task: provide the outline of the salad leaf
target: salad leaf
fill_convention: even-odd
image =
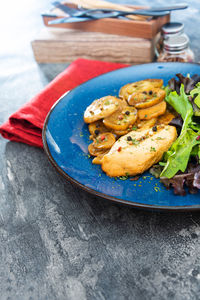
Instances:
[[[193,113],[193,109],[188,97],[185,92],[183,83],[181,84],[180,91],[180,96],[175,90],[167,95],[166,100],[181,116],[184,121],[180,135],[167,152],[164,154],[163,159],[165,163],[164,168],[162,171],[160,176],[163,177],[171,178],[179,171],[185,172],[191,155],[192,150],[196,145],[200,144],[200,140],[196,138],[200,135],[200,129],[195,122],[192,121]],[[192,129],[197,129],[197,132]],[[193,128],[190,127],[192,124]],[[161,163],[163,167],[163,163],[161,162]]]
[[[183,127],[181,128],[186,128],[188,125],[192,120],[193,113],[193,109],[191,104],[188,100],[188,98],[184,90],[184,86],[185,85],[181,84],[180,91],[180,95],[175,91],[169,93],[165,99],[181,116],[184,121]]]
[[[155,165],[153,165],[150,169],[149,171],[151,175],[152,174],[155,178],[159,178],[163,168],[161,165],[157,164]]]
[[[174,190],[174,194],[184,196],[186,193],[184,188],[185,180],[186,182],[185,177],[186,176],[181,175],[177,175],[175,176],[171,179],[165,178],[161,178],[161,182],[164,184],[167,189],[170,189],[171,185],[172,186]]]
[[[198,158],[198,163],[200,159],[200,145],[195,145],[197,146],[194,146],[191,152],[191,156],[199,157]]]
[[[165,186],[168,190],[171,186],[174,190],[174,194],[179,195],[186,195],[186,192],[185,187],[188,187],[188,191],[193,194],[198,192],[198,189],[200,189],[200,167],[199,163],[195,162],[197,163],[189,163],[187,169],[184,173],[180,173],[169,179],[165,177],[161,177],[160,180]]]
[[[190,95],[193,97],[195,97],[194,99],[194,103],[196,104],[199,109],[200,107],[200,83],[197,83],[196,88],[194,88],[194,89],[190,91]]]
[[[198,106],[199,109],[200,107],[200,90],[198,96],[194,99],[194,103]]]
[[[174,142],[164,158],[166,162],[165,166],[160,176],[163,177],[172,178],[179,170],[183,172],[186,170],[191,153],[193,147],[200,143],[200,141],[196,138],[200,135],[200,131],[196,133],[192,129],[188,128],[183,131],[176,141]]]
[[[197,187],[195,188],[200,189],[200,171],[198,172],[196,172],[194,176],[194,180],[193,183],[194,187]]]
[[[161,182],[168,188],[173,187],[175,194],[181,195],[185,195],[186,193],[185,187],[188,187],[189,193],[196,193],[200,187],[200,76],[196,74],[191,77],[188,74],[186,77],[181,74],[175,74],[179,79],[173,78],[168,82],[168,86],[165,88],[166,94],[166,102],[178,113],[174,119],[169,123],[178,129],[179,136],[167,152],[163,154],[163,159],[159,164],[152,167],[150,171],[155,177],[160,177]]]
[[[166,94],[168,95],[170,91],[176,91],[178,95],[179,94],[180,94],[181,85],[184,85],[184,90],[186,95],[189,95],[188,99],[192,105],[195,117],[196,116],[200,116],[200,76],[197,74],[194,75],[190,77],[189,75],[185,76],[184,77],[181,73],[175,75],[178,77],[178,80],[175,78],[170,79],[168,83],[168,86],[164,89],[166,90]]]
[[[181,117],[179,113],[175,118],[172,119],[168,125],[170,125],[176,127],[176,129],[179,136],[182,129],[183,123],[182,117]],[[200,128],[199,129],[200,131]]]
[[[190,91],[190,95],[189,98],[188,98],[192,105],[194,113],[194,117],[195,116],[199,117],[200,115],[200,83],[197,83],[196,88],[194,88],[194,89]]]
[[[186,94],[190,94],[189,93],[193,88],[194,90],[195,85],[199,82],[200,82],[200,76],[198,74],[194,74],[194,75],[190,77],[189,75],[185,76],[183,76],[183,75],[179,73],[175,75],[178,77],[178,80],[174,78],[170,79],[168,83],[169,89],[173,90],[171,91],[176,91],[179,95],[180,91],[181,84],[185,85],[184,86],[184,89]]]
[[[174,177],[170,179],[166,178],[161,178],[161,181],[165,186],[168,189],[172,186],[174,190],[174,194],[178,195],[182,195],[182,196],[186,195],[185,185],[186,186],[187,186],[189,190],[190,193],[193,194],[197,193],[199,188],[200,188],[199,183],[200,176],[200,172],[192,173],[194,172],[190,173],[184,173],[179,175],[175,175]]]

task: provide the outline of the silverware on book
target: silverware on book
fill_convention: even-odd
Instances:
[[[63,5],[58,2],[53,3],[58,5],[56,6],[58,7],[67,13],[68,13],[69,17],[61,18],[55,20],[49,21],[49,24],[58,24],[65,23],[82,22],[91,20],[95,20],[105,18],[114,18],[126,16],[131,15],[139,15],[157,17],[163,16],[169,14],[169,12],[175,10],[185,9],[189,6],[186,4],[180,4],[163,7],[153,7],[146,9],[139,9],[132,11],[125,11],[106,9],[88,9],[82,10],[69,7],[65,5]]]
[[[79,12],[76,13],[71,16],[54,20],[48,22],[48,24],[56,24],[67,23],[80,22],[96,20],[106,18],[115,18],[124,16],[129,15],[138,15],[151,16],[155,17],[162,16],[169,14],[170,13],[166,11],[162,12],[154,12],[139,11],[128,12],[122,11],[110,11],[104,10],[95,9],[91,10],[87,10]]]

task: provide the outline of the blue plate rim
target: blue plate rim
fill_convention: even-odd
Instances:
[[[173,212],[179,212],[200,211],[200,205],[173,206],[165,206],[145,204],[134,202],[132,202],[111,196],[104,193],[99,192],[82,184],[69,175],[61,169],[54,159],[49,149],[46,137],[46,131],[48,123],[49,117],[50,119],[51,114],[57,105],[64,99],[66,95],[77,89],[78,87],[88,83],[106,74],[115,72],[121,69],[117,69],[100,75],[88,80],[74,88],[64,93],[54,104],[51,108],[46,117],[44,123],[42,131],[42,138],[44,151],[48,158],[50,162],[59,174],[60,174],[68,181],[77,186],[83,190],[91,194],[114,202],[141,209],[153,210]],[[128,66],[122,69],[133,67],[134,66]],[[199,63],[191,63],[195,65],[200,65]],[[147,64],[139,64],[142,66]],[[158,63],[150,63],[153,64],[160,64]],[[163,63],[167,65],[167,62]],[[181,64],[185,64],[187,63],[179,63]],[[176,64],[179,64],[177,61]]]

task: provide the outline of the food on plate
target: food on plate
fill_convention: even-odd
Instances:
[[[94,157],[92,161],[93,164],[100,164],[103,171],[110,177],[122,177],[133,176],[141,174],[147,170],[162,182],[168,188],[173,187],[175,194],[182,195],[186,193],[185,187],[187,186],[190,193],[196,193],[200,187],[200,76],[196,75],[190,77],[188,74],[185,78],[182,74],[177,74],[178,79],[172,78],[164,88],[162,79],[147,79],[127,84],[120,88],[119,93],[119,97],[107,96],[94,100],[86,109],[84,115],[84,120],[88,125],[90,134],[91,143],[88,147],[89,154]]]
[[[121,176],[125,176],[126,174],[133,175],[141,174],[148,169],[154,164],[158,162],[162,157],[164,152],[168,150],[171,145],[175,140],[177,135],[175,127],[167,125],[163,126],[157,126],[155,131],[147,129],[142,131],[133,131],[119,138],[117,142],[113,146],[110,150],[103,158],[101,163],[102,169],[107,175],[112,177]]]
[[[102,121],[103,120],[99,120],[94,122],[93,122],[89,124],[88,128],[90,133],[92,134],[90,135],[96,135],[96,136],[100,133],[108,131],[108,130],[104,125]]]
[[[105,157],[103,156],[109,152],[109,150],[105,151],[104,153],[102,153],[97,156],[93,158],[92,163],[95,164],[100,164],[101,165],[103,157]]]
[[[104,132],[106,133],[102,133],[97,136],[93,139],[93,143],[92,144],[94,147],[95,148],[100,150],[105,149],[110,149],[115,142],[116,141],[115,137],[112,133],[108,132]]]
[[[88,150],[90,154],[90,155],[95,156],[101,155],[102,154],[106,152],[102,149],[98,149],[94,147],[93,143],[88,146]]]
[[[130,105],[135,105],[129,102],[132,102],[135,96],[141,95],[142,98],[143,96],[143,95],[147,94],[147,90],[150,97],[151,96],[155,93],[153,93],[154,88],[161,88],[163,85],[163,80],[161,79],[145,79],[147,80],[143,80],[136,82],[127,84],[120,89],[119,93],[119,97],[126,100]],[[151,90],[152,92],[152,93],[150,92]],[[129,100],[132,99],[131,101]]]
[[[157,118],[157,124],[163,124],[167,125],[168,124],[175,118],[175,114],[172,113],[166,110],[166,112],[162,115]]]
[[[129,96],[129,97],[128,101],[129,105],[134,105],[137,109],[144,108],[150,107],[164,100],[165,96],[165,92],[163,89],[157,88],[153,88],[149,87],[149,88],[142,92],[137,92]]]
[[[138,119],[136,126],[137,126],[137,131],[139,131],[152,128],[157,122],[157,118],[152,118],[148,120],[142,120]]]
[[[102,165],[102,169],[110,176],[122,176],[128,173],[131,175],[139,174],[143,172],[156,162],[161,159],[164,152],[168,150],[176,135],[176,128],[171,126],[168,134],[170,134],[168,138],[165,137],[165,141],[160,142],[161,137],[153,143],[151,135],[157,135],[161,131],[162,133],[162,127],[155,126],[157,123],[162,125],[162,122],[158,123],[159,116],[166,114],[165,90],[162,89],[163,83],[162,79],[148,79],[126,85],[120,89],[119,98],[112,96],[106,96],[99,99],[95,99],[86,109],[84,116],[84,121],[89,124],[88,126],[90,134],[91,143],[88,148],[90,155],[94,156],[93,163]],[[145,154],[149,144],[151,149],[157,149],[154,151],[149,151],[149,155]],[[115,154],[112,153],[117,146],[117,150]],[[126,151],[121,143],[126,145]],[[135,163],[136,159],[141,166]],[[138,139],[133,137],[134,135],[138,136]],[[131,156],[128,149],[131,149]],[[136,152],[139,154],[137,158]],[[127,168],[126,164],[130,165]],[[160,144],[159,148],[157,144]],[[139,155],[140,159],[138,160]]]
[[[119,105],[120,99],[117,98],[113,96],[106,96],[99,99],[94,100],[87,108],[84,114],[84,121],[87,123],[91,123],[106,117],[110,115],[116,111],[118,109]]]
[[[186,193],[185,187],[187,187],[190,193],[196,193],[200,187],[200,108],[200,78],[198,75],[188,76],[185,77],[181,74],[176,74],[179,80],[172,78],[168,83],[166,89],[167,95],[165,99],[170,108],[174,109],[177,115],[170,123],[177,124],[177,128],[181,129],[178,137],[167,152],[165,153],[158,167],[156,164],[150,171],[157,177],[160,177],[161,182],[163,182],[168,189],[171,185],[174,189],[174,193],[180,195],[185,195]]]
[[[164,101],[161,102],[153,106],[147,108],[141,109],[138,110],[138,116],[140,120],[148,120],[159,116],[164,114],[166,110],[166,102]]]
[[[104,118],[103,123],[107,128],[113,129],[118,131],[125,130],[131,125],[134,124],[137,119],[137,109],[133,107],[128,106],[124,106],[123,108],[116,111],[108,117]]]

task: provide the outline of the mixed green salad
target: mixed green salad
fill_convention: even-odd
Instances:
[[[167,152],[164,155],[162,160],[158,165],[154,165],[150,170],[151,174],[158,178],[159,176],[162,183],[168,188],[173,187],[175,194],[184,195],[188,192],[191,193],[197,193],[200,188],[200,76],[196,75],[192,76],[188,75],[185,77],[181,74],[177,74],[177,79],[173,78],[169,81],[167,86],[165,87],[166,91],[166,97],[165,99],[168,105],[168,109],[175,111],[176,116],[169,124],[177,127],[178,137]]]

